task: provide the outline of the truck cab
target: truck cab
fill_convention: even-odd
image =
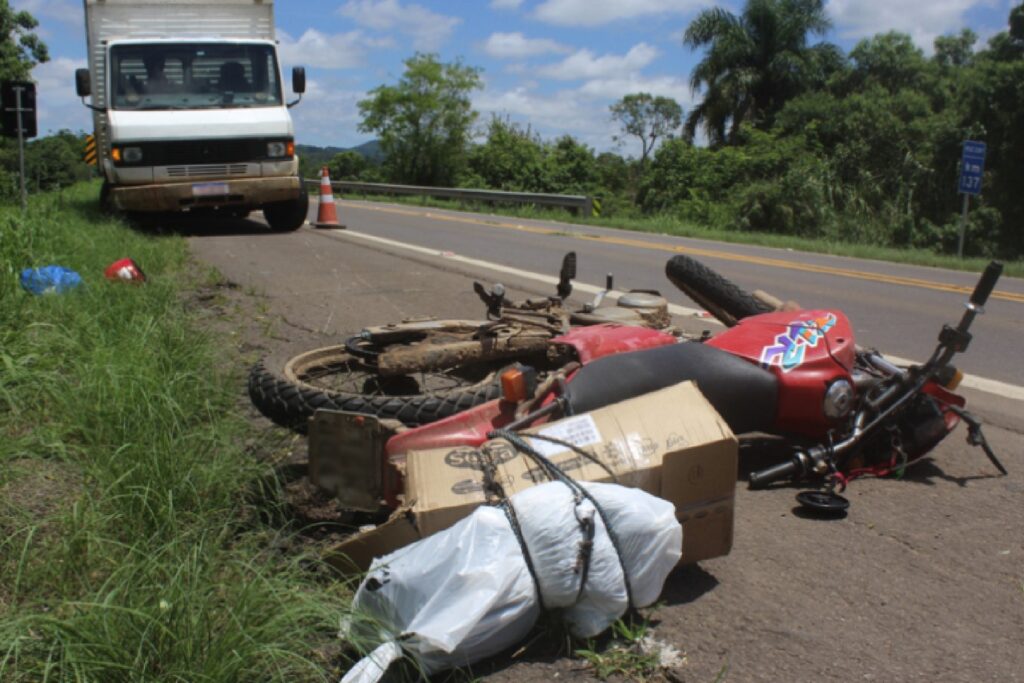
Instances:
[[[238,216],[261,208],[272,230],[295,230],[305,222],[309,200],[299,176],[292,120],[285,100],[273,28],[272,3],[258,0],[238,0],[206,3],[85,0],[90,67],[75,74],[78,94],[84,98],[91,94],[101,171],[105,180],[101,200],[111,208],[133,213],[184,212],[205,209]],[[304,71],[297,66],[292,75],[292,90],[299,94],[304,91]]]

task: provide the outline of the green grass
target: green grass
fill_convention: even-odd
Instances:
[[[95,211],[97,185],[88,183],[57,194],[34,196],[24,218],[15,206],[0,209],[0,681],[165,681],[334,680],[343,664],[335,632],[349,599],[341,585],[318,581],[308,568],[313,559],[282,554],[276,528],[262,521],[276,512],[278,487],[271,468],[245,452],[241,445],[254,437],[236,407],[243,387],[238,371],[222,360],[225,346],[199,325],[188,297],[196,284],[183,238],[141,233]],[[80,272],[85,286],[64,295],[30,296],[18,286],[20,269],[57,263]],[[111,262],[127,255],[139,261],[149,278],[145,285],[105,282],[101,271]]]
[[[564,210],[539,208],[522,205],[486,205],[423,197],[387,197],[379,195],[358,195],[346,193],[351,199],[425,206],[447,210],[481,212],[520,218],[613,228],[649,233],[792,250],[974,272],[981,272],[988,263],[988,258],[959,258],[919,249],[901,249],[876,245],[807,238],[769,233],[736,231],[713,228],[686,221],[670,215],[659,215],[648,217],[621,216],[605,217],[581,217]],[[1024,277],[1024,260],[1004,261],[1004,276]]]
[[[643,646],[649,629],[647,620],[639,616],[625,620],[617,620],[612,626],[612,639],[602,647],[591,641],[585,646],[576,650],[574,654],[587,662],[593,674],[602,680],[606,680],[613,676],[631,681],[644,682],[660,670],[658,653],[650,651]]]

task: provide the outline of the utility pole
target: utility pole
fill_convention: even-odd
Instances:
[[[2,130],[4,137],[18,138],[19,158],[19,179],[22,213],[27,210],[27,194],[25,172],[25,139],[35,137],[37,132],[35,101],[35,84],[28,81],[4,81],[0,86],[0,101],[2,101]]]
[[[27,194],[25,177],[24,154],[24,138],[22,100],[23,86],[17,85],[13,88],[15,95],[15,107],[17,124],[19,155],[19,167],[20,189],[21,205],[22,213],[27,212]]]

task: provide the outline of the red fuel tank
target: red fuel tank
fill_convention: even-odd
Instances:
[[[742,319],[737,325],[711,338],[705,343],[738,356],[772,371],[779,379],[779,396],[776,426],[779,431],[821,438],[832,425],[823,412],[824,393],[831,383],[840,378],[849,380],[855,357],[855,341],[850,323],[842,312],[827,310],[802,310],[767,313]]]

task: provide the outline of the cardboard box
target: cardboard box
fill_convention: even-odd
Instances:
[[[684,564],[727,554],[731,550],[738,444],[730,429],[691,381],[677,385],[584,414],[532,428],[523,433],[552,436],[579,446],[602,463],[604,467],[566,448],[534,438],[530,444],[575,479],[583,481],[613,481],[640,488],[675,504],[677,517],[684,526]],[[372,559],[453,525],[488,500],[484,488],[485,466],[507,496],[547,480],[535,463],[503,440],[492,440],[479,448],[463,447],[409,452],[406,463],[406,505],[384,524],[350,538],[328,551],[328,560],[340,567],[366,569]]]

